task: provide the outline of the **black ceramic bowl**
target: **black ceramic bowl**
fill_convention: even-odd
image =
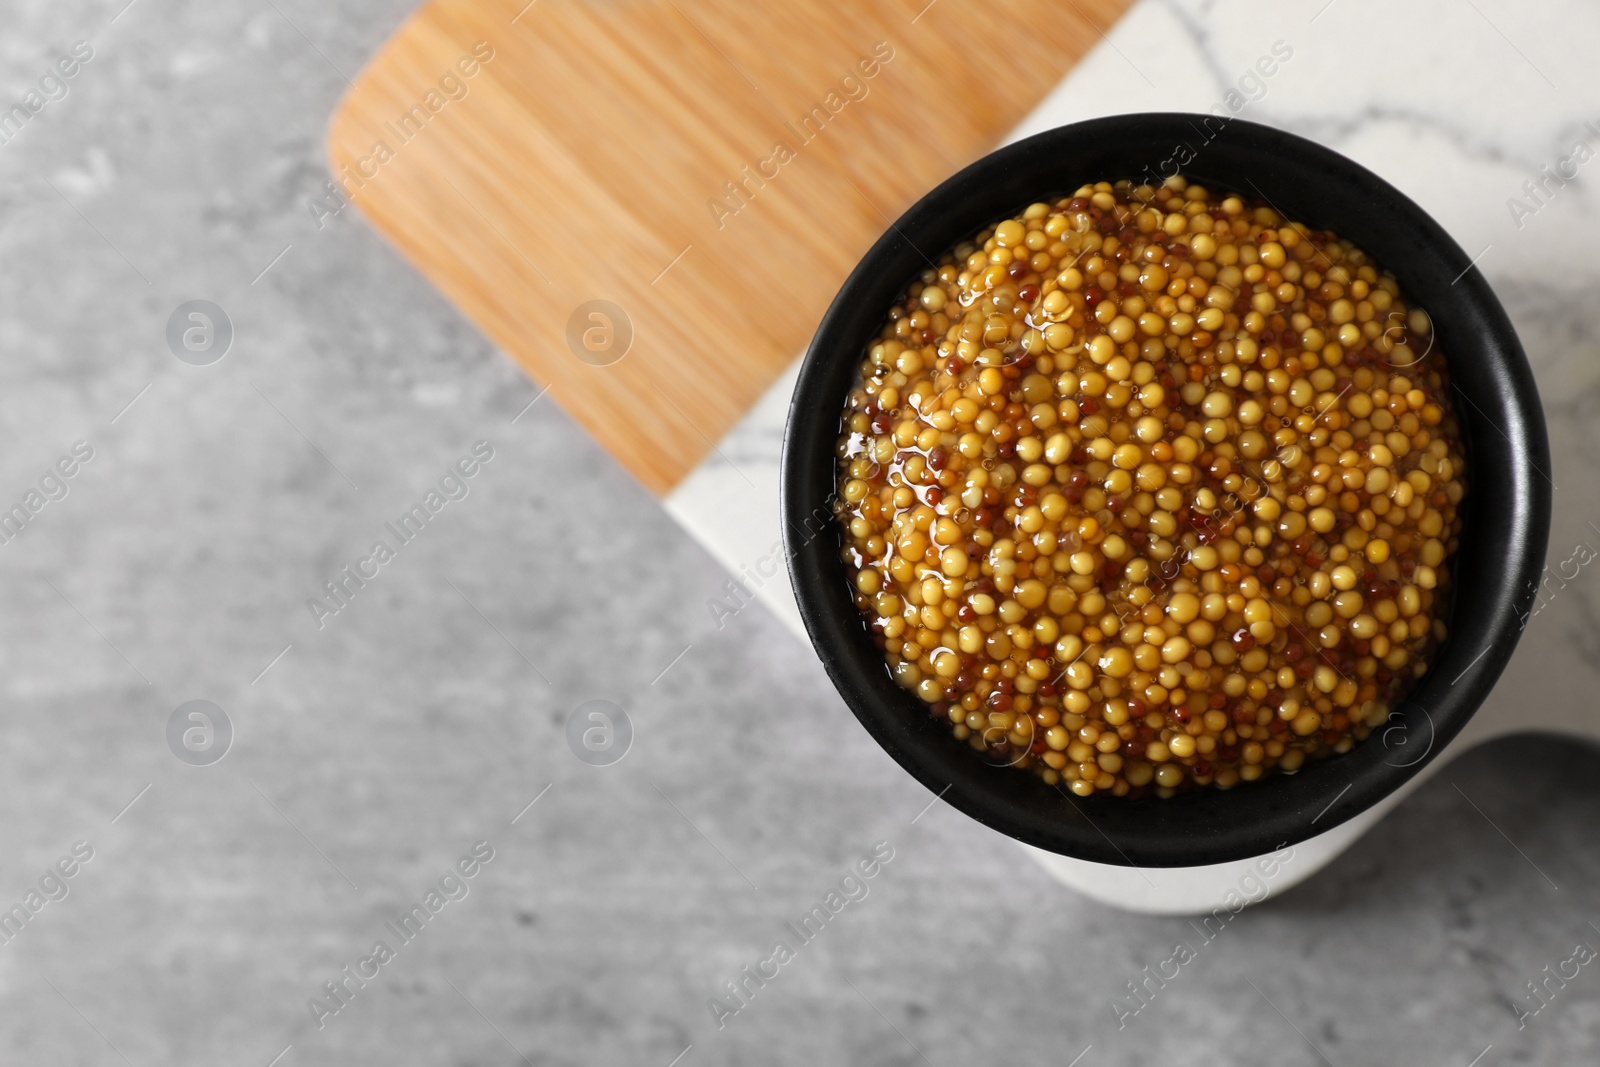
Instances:
[[[841,695],[874,738],[912,776],[964,813],[1016,839],[1056,853],[1107,864],[1164,867],[1204,865],[1256,856],[1321,833],[1378,803],[1421,769],[1456,735],[1485,698],[1514,650],[1543,565],[1553,491],[1545,426],[1533,377],[1507,315],[1467,255],[1432,218],[1388,183],[1345,157],[1307,140],[1260,124],[1192,114],[1140,114],[1063,126],[1002,148],[961,171],[920,200],[879,239],[847,279],[819,327],[802,367],[789,414],[782,469],[782,503],[791,579],[809,636]],[[1070,193],[1086,182],[1127,178],[1154,182],[1174,172],[1273,206],[1287,217],[1350,239],[1396,276],[1408,297],[1428,311],[1449,366],[1466,453],[1468,492],[1447,638],[1429,671],[1388,722],[1349,753],[1228,790],[1200,790],[1169,799],[1079,798],[1015,768],[992,766],[930,716],[925,705],[894,683],[851,598],[837,525],[820,521],[833,501],[842,410],[866,348],[904,287],[944,252],[1032,202]]]

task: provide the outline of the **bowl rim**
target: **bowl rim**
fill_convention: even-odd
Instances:
[[[1423,209],[1382,178],[1337,152],[1279,128],[1213,115],[1163,112],[1112,116],[1064,125],[1003,146],[956,173],[916,202],[868,250],[832,300],[801,363],[784,434],[780,487],[786,557],[797,606],[814,648],[847,706],[883,749],[925,787],[975,820],[1029,845],[1090,862],[1143,867],[1203,866],[1258,856],[1330,830],[1390,796],[1432,761],[1475,713],[1509,659],[1534,600],[1549,532],[1552,497],[1548,440],[1533,374],[1505,312],[1471,258]],[[1261,202],[1291,205],[1286,215],[1349,238],[1398,279],[1409,298],[1430,310],[1448,363],[1468,463],[1462,546],[1450,563],[1455,576],[1449,635],[1411,696],[1352,751],[1228,790],[1200,790],[1169,799],[1080,798],[1031,774],[986,763],[926,713],[926,705],[894,684],[847,591],[836,526],[831,515],[839,415],[862,352],[891,302],[935,257],[1028,202],[1069,192],[1085,181],[1164,176],[1170,170],[1249,196],[1237,183],[1213,177],[1241,164]]]

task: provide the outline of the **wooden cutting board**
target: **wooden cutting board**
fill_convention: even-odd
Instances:
[[[764,0],[430,0],[408,20],[363,71],[331,120],[329,155],[341,193],[647,487],[663,497],[685,478],[805,345],[832,295],[864,250],[917,196],[992,147],[1050,91],[1126,6],[1126,0]]]

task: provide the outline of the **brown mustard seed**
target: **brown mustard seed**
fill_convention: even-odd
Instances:
[[[1165,796],[1200,785],[1225,788],[1349,749],[1384,721],[1425,670],[1446,629],[1441,617],[1459,533],[1464,467],[1443,365],[1426,312],[1403,301],[1394,278],[1338,236],[1282,219],[1271,207],[1174,178],[1157,188],[1100,182],[1002,221],[957,248],[908,288],[867,355],[844,417],[836,507],[857,602],[897,679],[976,750],[1082,795]]]

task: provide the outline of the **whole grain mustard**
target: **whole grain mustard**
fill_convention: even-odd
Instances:
[[[843,418],[836,506],[857,603],[896,678],[977,751],[1081,795],[1166,796],[1197,786],[1228,787],[1349,749],[1381,723],[1422,674],[1446,629],[1441,616],[1459,532],[1464,468],[1444,366],[1427,313],[1404,301],[1394,278],[1340,237],[1283,219],[1272,207],[1173,178],[1161,186],[1098,183],[996,223],[922,273],[894,307],[867,354]]]

